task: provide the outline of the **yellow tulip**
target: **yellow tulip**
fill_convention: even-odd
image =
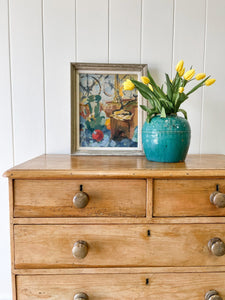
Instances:
[[[179,93],[183,93],[184,89],[184,87],[180,87],[179,89]]]
[[[205,85],[208,86],[213,85],[211,84],[215,83],[216,79],[212,78],[210,79],[209,79],[205,81]]]
[[[144,76],[142,76],[141,79],[144,84],[148,84],[150,81],[150,79],[148,77]]]
[[[148,84],[149,89],[153,92],[153,88],[151,84]]]
[[[200,80],[205,78],[206,76],[206,74],[204,73],[200,73],[195,76],[196,80]]]
[[[184,75],[185,69],[184,67],[179,73],[178,71],[179,76],[182,77]]]
[[[189,80],[193,78],[191,77],[193,77],[195,73],[195,69],[192,69],[188,71],[184,74],[183,78],[184,76],[184,79],[188,81]]]
[[[135,86],[130,79],[128,79],[123,83],[124,89],[125,90],[132,90],[136,87]]]
[[[182,68],[183,69],[184,62],[185,61],[181,60],[177,63],[176,68],[176,70],[178,73],[181,72]]]

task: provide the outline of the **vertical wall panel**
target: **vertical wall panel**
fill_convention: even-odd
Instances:
[[[13,149],[12,136],[11,113],[11,104],[10,81],[9,51],[8,30],[8,7],[7,0],[1,0],[0,3],[0,71],[0,139],[1,143],[0,152],[0,175],[8,168],[12,166],[13,162]],[[0,225],[1,231],[0,254],[0,264],[1,268],[0,275],[0,299],[11,299],[11,291],[10,260],[9,224],[8,197],[8,181],[0,176]]]
[[[44,137],[44,116],[43,93],[43,68],[42,45],[42,21],[41,0],[10,0],[10,20],[11,42],[12,82],[13,110],[14,124],[15,158],[16,164],[25,160],[41,154],[45,152]]]
[[[225,53],[225,0],[209,0],[208,3],[206,47],[206,72],[212,75],[212,78],[218,79],[214,85],[204,88],[204,96],[202,131],[202,153],[218,153],[225,154],[225,98],[224,94],[225,80],[224,74],[225,68],[225,61],[224,57]]]
[[[160,86],[165,80],[165,73],[168,73],[170,76],[172,60],[173,51],[173,0],[160,0],[156,1],[152,0],[143,0],[142,19],[142,63],[148,63],[151,73],[156,80],[156,81]]]
[[[70,153],[70,62],[75,62],[75,0],[69,0],[59,1],[51,0],[44,0],[43,7],[44,54],[45,84],[46,121],[46,153]]]
[[[77,61],[82,62],[108,62],[108,0],[77,0],[76,11],[77,38]]]
[[[109,63],[140,63],[141,27],[141,8],[142,0],[109,0],[110,5],[109,8]]]
[[[180,59],[184,60],[186,69],[189,69],[193,65],[197,72],[203,72],[204,68],[204,55],[205,21],[205,0],[192,0],[188,1],[188,6],[186,0],[175,0],[175,25],[174,48],[174,66]],[[200,151],[201,118],[202,98],[202,89],[189,96],[191,97],[181,106],[187,111],[192,131],[191,144],[189,153],[199,153]],[[184,91],[188,91],[191,85],[187,85]]]

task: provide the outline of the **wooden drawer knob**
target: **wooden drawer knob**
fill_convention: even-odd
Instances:
[[[89,197],[88,194],[84,193],[86,192],[81,191],[79,192],[75,195],[73,199],[73,203],[76,208],[82,208],[86,207],[89,201]]]
[[[217,191],[213,192],[210,196],[210,202],[216,206],[216,207],[220,208],[224,208],[225,206],[225,194],[221,193]]]
[[[89,298],[87,294],[83,293],[79,293],[74,296],[74,300],[88,300]]]
[[[88,246],[87,242],[80,240],[76,242],[73,247],[72,252],[72,253],[75,258],[82,259],[86,257],[88,253]]]
[[[205,300],[223,300],[222,298],[216,290],[212,290],[208,291],[205,295]]]
[[[208,243],[208,247],[211,253],[216,256],[223,256],[225,253],[225,243],[219,238],[216,237],[211,239],[210,240]]]

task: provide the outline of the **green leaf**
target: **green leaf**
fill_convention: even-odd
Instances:
[[[152,115],[153,114],[148,114],[146,120],[147,123],[149,123],[151,119]]]
[[[148,100],[153,108],[155,107],[154,100],[153,102],[154,93],[152,93],[150,89],[147,86],[140,82],[135,80],[131,80],[134,84],[137,89],[144,98]]]
[[[174,109],[174,106],[172,102],[166,99],[161,98],[158,100],[160,100],[165,108],[165,106],[172,110]]]
[[[180,77],[177,71],[174,79],[172,82],[172,87],[174,88],[177,84],[178,80],[180,80]]]
[[[131,80],[140,93],[143,92],[152,98],[153,98],[154,94],[149,88],[149,87],[144,84],[144,83],[131,79],[133,80]]]
[[[161,115],[160,117],[162,118],[166,118],[166,114],[164,106],[163,108],[162,106]]]
[[[170,81],[170,79],[168,75],[169,74],[165,74],[166,78],[167,90],[167,95],[170,100],[172,100],[172,85]]]
[[[180,106],[184,101],[188,99],[188,97],[185,93],[181,93],[180,95],[179,93],[179,97],[176,103],[175,110],[176,113],[178,111]]]
[[[158,112],[154,110],[153,110],[147,114],[146,122],[147,120],[148,124],[150,122],[152,117],[154,117],[152,116],[158,113]]]
[[[145,111],[149,113],[152,113],[153,110],[149,108],[144,105],[140,105],[141,108]]]
[[[179,109],[178,111],[182,113],[184,116],[186,120],[187,118],[187,112],[183,109]]]
[[[154,102],[156,107],[159,112],[161,111],[162,107],[162,106],[159,100],[158,99],[154,99]]]
[[[180,104],[184,102],[184,101],[188,99],[188,98],[187,94],[183,93],[181,93],[179,99],[178,98],[178,103],[180,103]]]
[[[182,80],[183,79],[179,77],[179,76],[178,74],[178,79],[176,81],[174,85],[173,95],[172,97],[172,101],[174,105],[175,109],[176,108],[179,97],[180,96],[179,89],[182,85],[183,84]]]
[[[150,80],[151,85],[155,88],[158,87],[150,73],[148,69],[147,71],[148,77]]]
[[[152,85],[155,92],[161,97],[166,98],[166,96],[162,89],[160,89],[160,88],[155,82],[148,69],[147,73],[150,80],[150,84]]]
[[[153,108],[155,108],[155,105],[161,112],[161,105],[158,99],[158,96],[153,92],[149,89],[149,87],[144,84],[140,82],[135,80],[131,80],[134,84],[135,86],[142,95],[145,98],[153,102],[149,102],[152,104]]]
[[[195,91],[200,87],[203,86],[203,85],[207,79],[209,79],[210,76],[207,77],[198,84],[187,93],[187,96],[194,92]]]

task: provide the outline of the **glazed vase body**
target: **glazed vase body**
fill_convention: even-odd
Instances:
[[[184,161],[186,157],[189,148],[191,135],[191,131],[189,123],[187,120],[174,114],[175,115],[168,115],[166,118],[162,118],[158,115],[152,118],[149,123],[145,122],[142,129],[142,138],[143,148],[147,159],[151,161],[162,162],[171,162],[171,163]]]

